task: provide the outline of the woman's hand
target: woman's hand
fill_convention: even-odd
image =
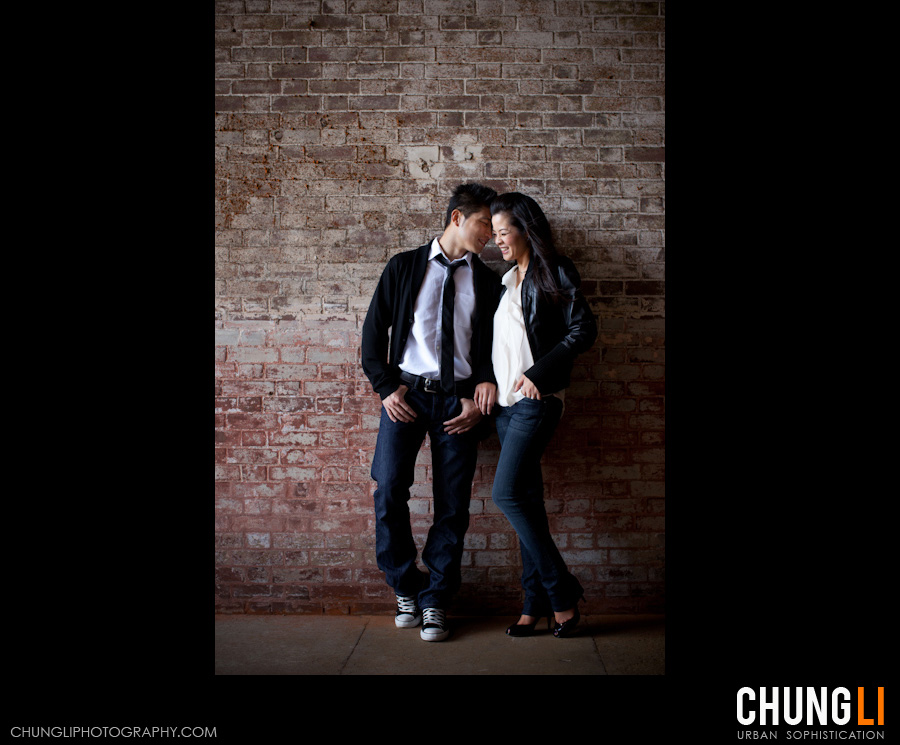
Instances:
[[[533,382],[524,375],[522,375],[515,385],[514,392],[520,392],[527,398],[541,400],[541,394]]]
[[[489,416],[493,407],[497,399],[497,388],[495,384],[487,382],[481,382],[476,387],[474,397],[475,402],[483,416]]]

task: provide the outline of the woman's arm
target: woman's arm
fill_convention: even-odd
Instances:
[[[540,390],[546,387],[548,377],[552,377],[555,369],[562,364],[571,365],[576,356],[590,349],[598,335],[596,320],[580,289],[580,276],[572,261],[565,257],[560,257],[557,274],[560,289],[566,298],[561,305],[566,327],[566,333],[560,341],[529,369],[523,375]]]

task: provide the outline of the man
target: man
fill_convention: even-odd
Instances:
[[[456,188],[447,209],[443,234],[417,249],[396,254],[387,264],[372,299],[362,331],[362,367],[382,402],[381,421],[370,475],[378,484],[374,495],[377,563],[397,597],[396,625],[401,628],[415,627],[424,619],[420,637],[428,642],[447,638],[446,608],[461,583],[460,568],[464,537],[469,523],[469,506],[479,438],[476,426],[497,397],[491,359],[493,316],[500,295],[500,278],[477,257],[492,236],[490,205],[497,192],[478,184],[464,184]],[[431,439],[434,518],[421,556],[429,574],[418,571],[408,507],[416,457],[427,432]]]

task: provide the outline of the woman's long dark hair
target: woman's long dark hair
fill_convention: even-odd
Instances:
[[[491,214],[505,213],[509,215],[511,223],[526,236],[530,250],[530,272],[539,291],[546,299],[555,304],[572,300],[561,292],[555,278],[557,269],[559,256],[554,243],[549,223],[541,208],[533,198],[518,192],[509,192],[497,196],[491,203]]]

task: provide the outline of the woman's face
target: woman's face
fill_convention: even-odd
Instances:
[[[500,212],[492,216],[493,238],[505,261],[515,261],[521,266],[527,266],[530,259],[530,249],[525,234],[512,224],[510,213]]]

